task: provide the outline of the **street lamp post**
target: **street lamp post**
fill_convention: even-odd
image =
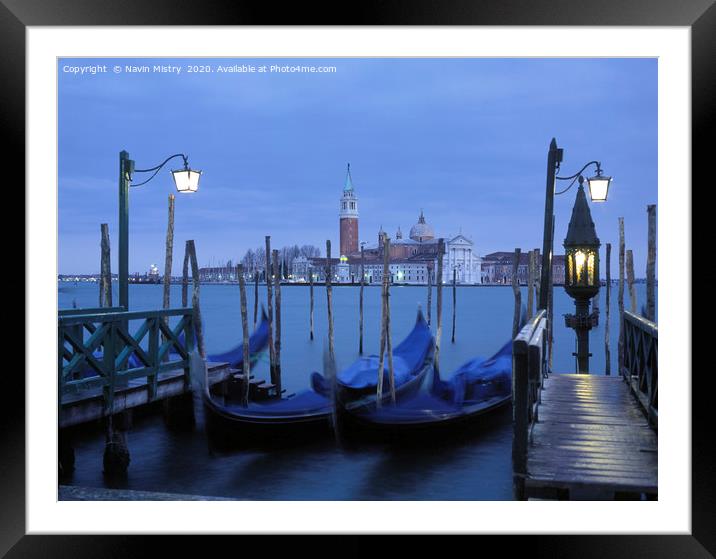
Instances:
[[[135,162],[129,158],[128,152],[123,150],[120,154],[119,181],[119,264],[118,268],[119,290],[119,305],[128,311],[128,261],[129,251],[128,240],[129,218],[129,188],[143,185],[151,181],[170,160],[179,157],[183,158],[184,165],[183,169],[173,170],[172,174],[176,188],[179,193],[193,193],[197,191],[201,171],[196,171],[189,168],[187,155],[181,154],[174,154],[155,167],[147,169],[135,169]],[[140,183],[132,184],[132,178],[135,173],[149,173],[153,173],[148,179]]]
[[[565,314],[565,325],[575,330],[577,338],[577,373],[589,373],[589,331],[598,324],[598,312],[589,312],[591,298],[597,294],[600,288],[599,271],[599,250],[600,244],[591,215],[584,190],[582,177],[580,177],[579,186],[566,237],[564,241],[566,270],[564,289],[575,301],[576,314]]]
[[[553,227],[554,219],[554,200],[555,190],[554,190],[556,174],[563,157],[563,150],[557,147],[556,139],[554,137],[550,144],[550,148],[548,153],[546,195],[544,225],[542,260],[539,309],[548,309],[549,293],[548,289],[551,284],[552,274]]]
[[[606,201],[612,177],[603,175],[600,162],[596,161],[591,161],[583,166],[576,174],[569,176],[556,176],[563,158],[563,148],[558,148],[556,139],[552,138],[548,152],[546,194],[545,206],[542,263],[540,278],[540,288],[539,309],[549,310],[550,296],[550,288],[552,284],[552,267],[554,228],[554,196],[562,194],[569,190],[575,181],[579,180],[580,188],[584,194],[582,183],[584,179],[582,173],[592,165],[596,165],[596,175],[587,179],[590,192],[590,197],[593,202],[601,202]],[[563,190],[555,193],[555,186],[557,180],[571,180],[570,184]],[[584,201],[586,205],[586,195]],[[551,333],[551,324],[549,328]]]

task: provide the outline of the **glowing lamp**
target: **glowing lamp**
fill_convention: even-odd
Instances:
[[[595,176],[588,179],[587,178],[592,202],[603,202],[607,200],[608,192],[612,177],[602,175],[601,169],[597,169],[597,173]]]
[[[185,164],[185,168],[181,170],[173,170],[172,173],[177,191],[183,194],[196,192],[198,188],[199,179],[201,175],[201,171],[198,171],[190,169]]]

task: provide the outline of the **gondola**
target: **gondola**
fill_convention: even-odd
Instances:
[[[257,442],[262,444],[277,440],[301,440],[318,435],[330,435],[333,423],[334,396],[341,398],[345,405],[375,402],[378,356],[361,357],[349,367],[336,375],[337,385],[346,389],[333,392],[329,381],[317,372],[311,375],[311,388],[293,395],[264,400],[250,400],[247,407],[236,401],[205,390],[204,395],[207,423],[213,440],[231,444],[235,442],[248,443]],[[406,338],[395,348],[393,355],[396,383],[396,399],[416,392],[431,368],[434,346],[434,340],[420,310],[414,327]],[[383,400],[387,402],[390,397],[386,367]]]
[[[249,352],[251,365],[255,363],[267,347],[268,343],[269,328],[268,317],[262,306],[262,316],[259,325],[249,339]],[[243,341],[234,348],[222,353],[207,355],[207,361],[219,363],[227,363],[233,368],[241,370],[243,363]]]
[[[481,419],[483,415],[511,403],[512,339],[489,359],[475,358],[463,364],[446,380],[442,380],[438,372],[433,368],[433,382],[429,390],[401,400],[394,405],[376,406],[372,403],[342,407],[340,415],[342,428],[354,434],[380,436],[387,435],[402,436],[416,434],[421,436],[427,432],[442,431],[459,431],[459,427]]]
[[[419,308],[413,331],[393,350],[393,362],[396,397],[403,397],[417,392],[429,371],[434,351],[434,339],[420,309]],[[378,378],[379,356],[373,355],[356,360],[349,368],[338,373],[336,381],[337,397],[341,402],[353,402],[362,398],[370,397],[376,393]],[[311,378],[312,387],[315,392],[328,396],[331,392],[330,382],[322,375],[314,371]],[[384,360],[383,394],[388,395],[390,389],[387,356]]]

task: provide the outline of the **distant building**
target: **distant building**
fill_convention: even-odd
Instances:
[[[225,266],[217,266],[211,267],[199,267],[199,277],[201,282],[232,282],[237,280],[235,269]]]
[[[310,282],[310,274],[312,274],[314,282],[325,282],[327,266],[327,259],[322,257],[307,258],[303,256],[298,256],[293,260],[291,272],[291,278],[293,282],[304,283]],[[332,282],[339,282],[339,267],[341,260],[337,258],[330,258],[330,263]],[[350,281],[349,279],[344,281]]]
[[[339,208],[340,236],[340,255],[349,255],[359,252],[358,241],[359,237],[358,222],[358,200],[355,193],[350,172],[350,164],[348,164],[346,177]]]
[[[417,221],[410,230],[408,238],[404,238],[400,226],[397,230],[394,239],[390,240],[389,266],[392,283],[415,284],[427,284],[429,276],[433,284],[437,283],[436,275],[439,240],[435,235],[433,228],[428,224],[422,210]],[[460,234],[453,237],[443,238],[444,246],[443,275],[441,279],[443,283],[451,283],[454,269],[457,284],[481,284],[480,258],[473,250],[474,243],[464,235]],[[388,234],[380,227],[376,243],[362,243],[365,261],[365,277],[367,283],[378,283],[382,281],[383,269],[383,238]],[[347,259],[351,269],[350,277],[359,282],[361,259],[360,252],[353,254],[347,254]]]
[[[514,252],[496,252],[485,255],[482,259],[482,282],[486,284],[511,284],[512,280],[512,276]],[[564,255],[553,255],[552,264],[552,278],[553,284],[563,284],[565,276],[565,259]],[[529,252],[521,252],[518,267],[518,282],[522,285],[527,285],[529,276]],[[535,272],[536,278],[539,279],[541,272],[541,258],[537,265]]]

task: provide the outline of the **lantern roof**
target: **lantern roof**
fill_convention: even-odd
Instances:
[[[592,219],[590,209],[586,197],[583,185],[580,184],[578,190],[569,225],[567,235],[564,241],[564,247],[575,246],[600,246],[600,242],[597,236],[594,223]]]

